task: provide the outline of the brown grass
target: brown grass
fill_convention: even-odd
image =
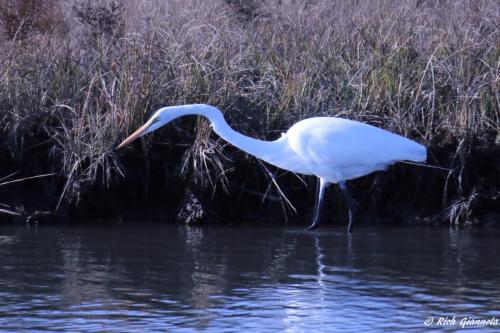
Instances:
[[[26,0],[2,0],[0,14],[4,37],[0,49],[0,125],[6,149],[18,157],[27,153],[23,142],[48,140],[56,171],[69,180],[64,197],[75,198],[84,184],[113,184],[121,175],[119,160],[113,150],[116,142],[142,123],[153,110],[164,105],[201,102],[215,105],[224,110],[229,121],[235,128],[252,136],[274,138],[297,120],[316,115],[335,115],[365,121],[429,144],[444,137],[455,142],[474,136],[492,142],[500,129],[499,71],[500,43],[500,5],[492,0],[425,1],[419,0],[355,2],[323,0],[305,1],[181,1],[66,2]],[[184,164],[192,168],[208,169],[206,180],[215,183],[222,178],[229,163],[221,161],[220,146],[204,121],[183,120],[174,137],[183,137],[183,125],[196,128],[196,145],[185,156]],[[167,138],[166,130],[156,136]]]

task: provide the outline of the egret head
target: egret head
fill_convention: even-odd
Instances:
[[[187,104],[185,105],[181,105],[164,107],[155,112],[151,118],[142,126],[122,142],[116,149],[118,149],[130,143],[136,139],[146,134],[154,131],[175,119],[182,116],[189,115],[202,115],[207,117],[212,121],[218,117],[219,117],[218,122],[223,121],[222,113],[216,108],[212,106],[204,104]]]
[[[154,131],[176,118],[176,114],[172,112],[168,112],[167,108],[162,108],[155,112],[147,122],[133,133],[129,136],[121,143],[117,147],[116,149],[119,149],[128,144],[132,142],[138,138],[146,134],[150,133]]]

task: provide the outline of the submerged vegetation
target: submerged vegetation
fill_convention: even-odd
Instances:
[[[304,193],[315,190],[311,179],[303,179],[268,168],[230,147],[213,135],[207,121],[195,118],[183,119],[125,152],[116,153],[112,148],[160,106],[189,103],[205,103],[219,106],[234,129],[261,139],[275,139],[295,121],[311,116],[331,115],[364,121],[411,138],[429,147],[429,163],[451,169],[447,171],[400,165],[386,174],[377,174],[352,182],[352,191],[362,209],[387,218],[463,223],[491,219],[490,212],[498,211],[500,180],[500,97],[499,92],[500,56],[500,5],[492,0],[425,1],[256,0],[118,1],[0,0],[0,178],[19,172],[4,181],[43,174],[57,175],[0,187],[0,211],[29,215],[35,210],[46,210],[62,216],[65,212],[115,216],[131,208],[158,206],[170,215],[190,216],[185,207],[197,207],[194,216],[248,216],[265,201],[272,208],[268,211],[293,210],[282,195],[281,189],[304,216],[311,207],[312,195],[304,202]],[[267,174],[274,173],[281,190],[273,186]],[[343,204],[336,201],[331,211],[338,213]]]

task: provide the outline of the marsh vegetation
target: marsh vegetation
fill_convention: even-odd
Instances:
[[[312,1],[262,0],[112,1],[0,0],[0,178],[18,172],[4,181],[51,173],[55,176],[0,187],[0,208],[24,215],[36,210],[75,214],[117,216],[132,206],[156,218],[158,212],[175,217],[183,204],[203,206],[203,216],[245,216],[250,220],[257,207],[267,216],[290,216],[291,209],[271,183],[261,164],[226,145],[212,134],[208,121],[195,118],[183,119],[117,155],[113,147],[160,106],[188,103],[208,103],[219,107],[235,130],[263,139],[275,139],[295,121],[311,116],[331,115],[364,121],[411,138],[429,147],[429,163],[451,169],[447,171],[399,165],[388,173],[371,176],[352,182],[353,195],[365,211],[390,220],[446,221],[456,223],[491,221],[492,212],[498,211],[500,180],[500,114],[499,107],[500,7],[496,1],[482,0],[436,1],[415,0],[393,1]],[[271,169],[302,218],[312,206],[313,179],[303,179]],[[342,213],[343,202],[330,203],[332,212]]]

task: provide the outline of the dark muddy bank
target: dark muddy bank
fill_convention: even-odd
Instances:
[[[141,141],[120,152],[110,152],[119,170],[108,184],[68,179],[57,174],[38,179],[30,179],[0,186],[0,203],[6,212],[0,214],[0,220],[26,223],[76,223],[83,221],[155,220],[170,223],[247,223],[306,224],[311,216],[314,202],[315,177],[299,177],[270,166],[266,167],[274,174],[279,185],[295,208],[297,213],[285,202],[258,161],[229,146],[225,147],[221,167],[228,171],[223,179],[209,168],[206,175],[201,170],[184,165],[190,144],[176,145],[165,142],[152,142]],[[452,169],[448,171],[399,163],[385,172],[379,172],[348,182],[349,189],[359,206],[356,223],[373,223],[404,224],[408,223],[437,224],[445,223],[483,225],[498,224],[500,220],[500,145],[491,140],[473,138],[459,142],[444,133],[429,148],[429,163]],[[59,161],[51,152],[51,147],[42,140],[33,137],[31,142],[22,143],[27,147],[22,157],[12,154],[6,139],[2,140],[0,157],[3,175],[18,172],[4,181],[20,179],[31,176],[52,173],[60,169]],[[347,222],[346,207],[338,188],[334,186],[328,189],[324,215],[324,224],[341,225]],[[102,173],[96,179],[108,177]]]

